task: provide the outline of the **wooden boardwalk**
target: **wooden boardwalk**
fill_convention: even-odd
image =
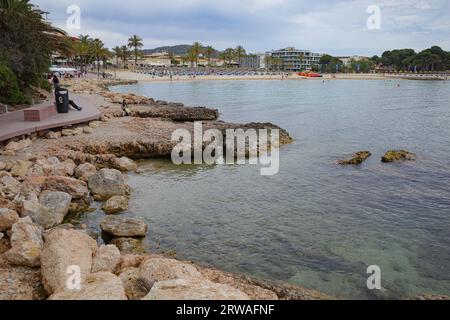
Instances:
[[[91,105],[88,100],[79,95],[71,94],[71,99],[75,101],[75,103],[84,108],[81,112],[71,109],[68,114],[57,114],[56,116],[37,122],[24,121],[24,114],[23,110],[4,114],[0,114],[0,142],[6,140],[23,135],[44,130],[63,127],[65,126],[78,124],[94,120],[99,119],[101,115],[100,111],[95,107]],[[46,102],[37,106],[48,106],[52,102]]]

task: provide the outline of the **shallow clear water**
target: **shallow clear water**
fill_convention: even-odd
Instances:
[[[256,166],[189,166],[177,167],[164,160],[154,160],[143,163],[146,174],[130,176],[130,184],[135,188],[130,213],[143,218],[149,223],[150,245],[161,250],[176,250],[180,257],[265,279],[279,280],[319,290],[339,298],[396,298],[418,294],[450,294],[450,82],[400,81],[400,87],[393,81],[219,81],[209,82],[142,83],[134,86],[114,87],[115,91],[136,93],[193,106],[219,107],[222,120],[237,122],[273,122],[288,130],[296,142],[282,148],[279,175],[264,178]],[[418,161],[395,164],[382,164],[379,159],[386,150],[403,148],[418,154]],[[334,162],[360,150],[370,150],[374,155],[360,167],[341,167]],[[379,265],[382,272],[382,291],[369,291],[366,286],[368,265]]]

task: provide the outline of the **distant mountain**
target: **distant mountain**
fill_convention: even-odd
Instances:
[[[149,55],[155,53],[163,52],[167,52],[176,55],[185,55],[192,46],[190,45],[177,45],[175,46],[166,46],[160,47],[153,49],[147,49],[143,50],[144,54]]]

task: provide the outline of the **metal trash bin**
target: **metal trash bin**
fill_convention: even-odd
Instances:
[[[69,111],[69,94],[67,89],[64,89],[59,87],[55,89],[55,93],[57,110],[58,113],[68,113]]]

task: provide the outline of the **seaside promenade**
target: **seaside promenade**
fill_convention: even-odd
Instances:
[[[80,112],[72,109],[66,114],[59,114],[41,121],[25,121],[24,118],[24,110],[23,110],[0,114],[0,142],[19,136],[35,132],[67,126],[86,122],[98,119],[101,115],[100,111],[85,98],[79,95],[71,94],[71,98],[80,106],[84,109]],[[32,107],[35,108],[45,107],[51,105],[51,102],[47,101]]]

